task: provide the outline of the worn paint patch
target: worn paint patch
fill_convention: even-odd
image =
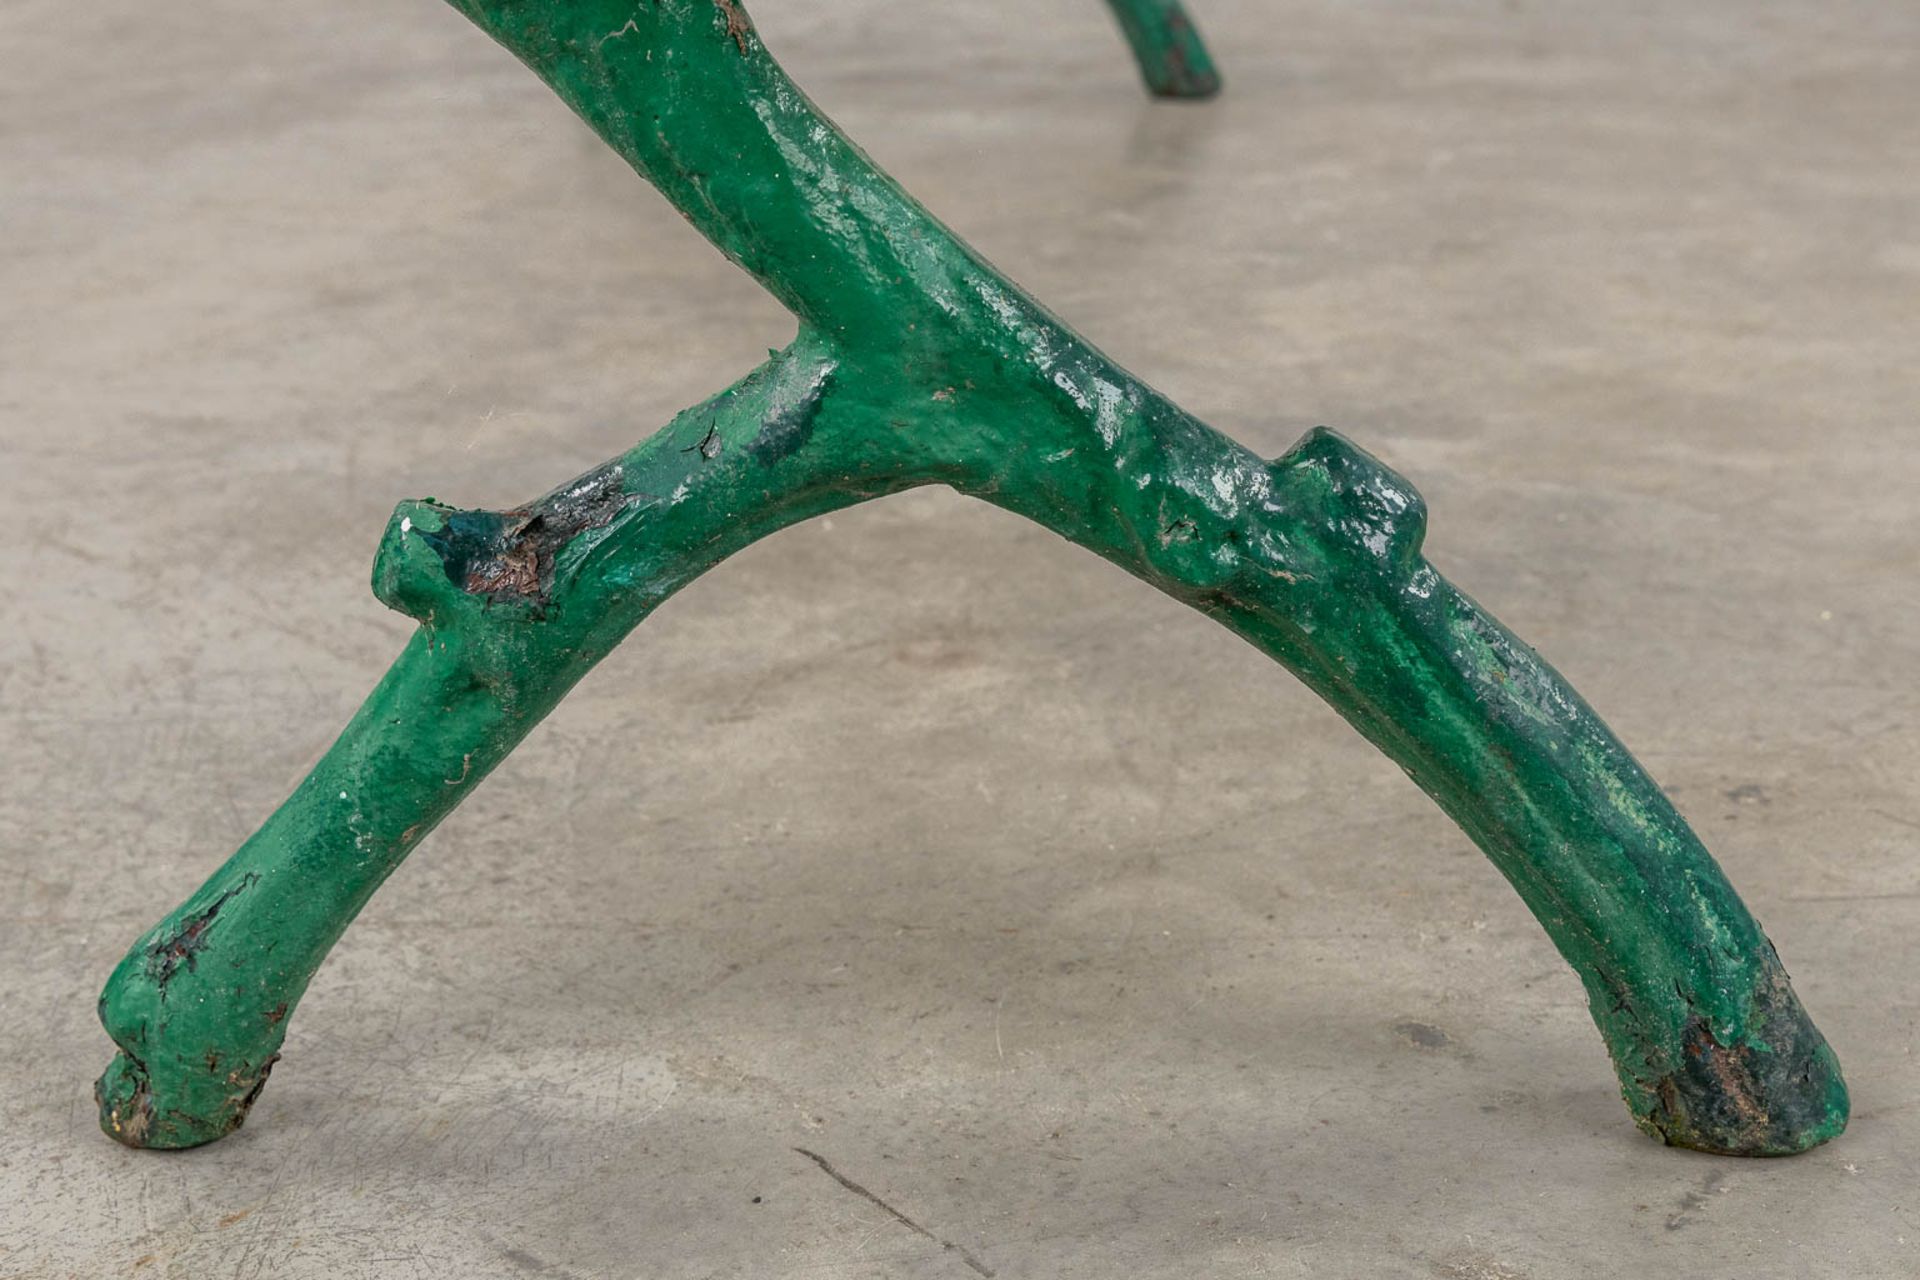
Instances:
[[[1725,1044],[1703,1016],[1688,1019],[1677,1064],[1653,1084],[1658,1106],[1649,1118],[1651,1127],[1667,1142],[1723,1155],[1791,1155],[1836,1134],[1846,1121],[1846,1090],[1830,1048],[1811,1024],[1776,961],[1768,956],[1766,978],[1758,988],[1748,1022],[1756,1030],[1745,1039]]]
[[[209,905],[179,921],[171,931],[150,946],[147,955],[147,975],[164,997],[167,986],[183,965],[190,971],[196,966],[198,953],[207,945],[209,931],[220,913],[230,901],[256,883],[259,876],[249,872],[235,885],[222,893]]]
[[[626,504],[622,466],[616,461],[595,469],[529,505],[504,512],[454,511],[447,513],[442,528],[434,531],[415,529],[442,560],[448,580],[468,594],[499,601],[525,601],[544,606],[551,597],[555,559],[560,550],[586,530],[606,525]]]

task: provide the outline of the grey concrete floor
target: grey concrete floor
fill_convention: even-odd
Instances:
[[[1417,789],[1285,673],[1210,624],[1052,536],[945,492],[915,492],[780,535],[692,586],[633,637],[388,884],[312,986],[271,1085],[243,1133],[185,1156],[126,1152],[96,1132],[88,1085],[108,1059],[92,1000],[113,961],[271,811],[350,713],[407,634],[365,589],[373,541],[400,497],[506,506],[613,454],[787,339],[787,320],[503,53],[430,0],[290,6],[14,0],[0,11],[0,593],[0,1266],[6,1277],[968,1277],[968,1258],[1004,1277],[1904,1277],[1920,1273],[1920,954],[1920,5],[1204,0],[1230,92],[1201,108],[1145,101],[1098,3],[762,1],[761,32],[823,106],[950,223],[1112,353],[1197,413],[1270,455],[1325,421],[1401,468],[1430,499],[1434,560],[1560,666],[1668,787],[1770,931],[1847,1068],[1857,1115],[1844,1139],[1789,1162],[1736,1162],[1661,1149],[1631,1128],[1576,983],[1507,885]],[[925,1230],[920,1235],[795,1151],[810,1150]]]

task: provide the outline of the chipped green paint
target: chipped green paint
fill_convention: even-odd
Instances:
[[[104,1128],[129,1146],[191,1147],[237,1128],[278,1056],[290,1013],[334,941],[389,873],[603,655],[680,586],[754,540],[821,513],[917,485],[944,484],[1035,520],[1215,618],[1296,672],[1426,790],[1506,874],[1580,977],[1636,1122],[1671,1143],[1736,1154],[1788,1154],[1842,1130],[1848,1103],[1836,1060],[1797,1002],[1770,943],[1662,792],[1551,667],[1442,577],[1422,554],[1425,506],[1405,480],[1337,435],[1320,429],[1271,463],[1207,427],[1107,359],[956,239],[816,112],[766,53],[736,0],[455,0],[455,5],[536,71],[709,238],[777,295],[800,321],[795,341],[737,384],[678,417],[631,452],[530,505],[496,514],[419,501],[399,507],[377,551],[375,594],[421,623],[403,653],[308,779],[204,886],[136,945],[109,980],[99,1010],[121,1052],[98,1086]]]
[[[1146,86],[1154,95],[1172,98],[1207,98],[1219,92],[1221,82],[1197,28],[1179,0],[1108,0],[1134,54]]]

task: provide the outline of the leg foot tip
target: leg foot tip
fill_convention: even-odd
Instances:
[[[1207,74],[1189,75],[1155,81],[1149,84],[1150,93],[1157,98],[1188,101],[1205,101],[1218,96],[1223,84],[1217,75]]]
[[[172,1150],[193,1148],[215,1141],[239,1129],[264,1086],[277,1053],[254,1072],[207,1073],[171,1084],[156,1079],[149,1067],[122,1050],[93,1087],[102,1131],[129,1148]]]
[[[1686,1038],[1680,1067],[1656,1082],[1652,1110],[1640,1120],[1643,1128],[1670,1145],[1723,1155],[1765,1157],[1795,1155],[1840,1136],[1849,1122],[1850,1098],[1835,1055],[1792,997],[1782,978],[1760,1031],[1763,1036],[1722,1044],[1703,1021],[1695,1021]]]

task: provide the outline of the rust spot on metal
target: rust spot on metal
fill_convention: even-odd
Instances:
[[[735,43],[742,57],[749,53],[747,39],[753,30],[751,22],[735,0],[715,0],[716,7],[725,15],[726,33]]]
[[[1733,1043],[1723,1043],[1705,1016],[1690,1016],[1682,1031],[1680,1060],[1648,1083],[1658,1105],[1645,1123],[1669,1143],[1727,1155],[1785,1154],[1805,1148],[1804,1133],[1825,1121],[1831,1093],[1840,1089],[1826,1044],[1812,1028],[1777,963],[1755,991],[1745,1030]]]
[[[441,558],[449,579],[467,593],[498,601],[528,601],[543,607],[551,597],[555,559],[560,550],[583,532],[609,523],[627,503],[620,466],[616,462],[596,469],[531,504],[503,512],[461,511],[452,513],[441,531],[422,535]]]
[[[493,559],[477,562],[470,568],[463,583],[463,589],[469,593],[493,596],[533,596],[539,591],[539,557],[537,547],[531,544],[506,548]]]
[[[1753,1088],[1755,1074],[1754,1051],[1746,1046],[1731,1048],[1721,1045],[1703,1020],[1697,1026],[1698,1033],[1686,1046],[1687,1055],[1702,1060],[1726,1107],[1735,1113],[1743,1129],[1763,1130],[1769,1118],[1765,1107],[1755,1095]]]
[[[239,1128],[264,1089],[273,1066],[279,1061],[281,1055],[275,1052],[263,1063],[255,1076],[249,1080],[230,1080],[234,1083],[247,1085],[245,1094],[232,1101],[232,1109],[226,1128],[228,1132]]]
[[[142,1144],[152,1124],[154,1116],[149,1083],[142,1077],[129,1102],[129,1114],[114,1113],[114,1125],[127,1145],[137,1147]]]

